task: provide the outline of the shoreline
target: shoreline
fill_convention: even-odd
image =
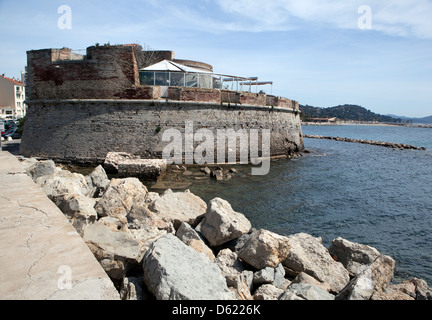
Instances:
[[[426,128],[432,128],[432,124],[419,124],[413,123],[409,124],[403,123],[381,123],[371,122],[373,123],[365,122],[347,122],[325,123],[305,122],[301,122],[302,126],[355,126],[353,125],[360,126],[379,126],[400,127],[405,127]]]
[[[416,278],[404,280],[400,283],[394,282],[395,260],[370,246],[353,242],[339,237],[333,240],[330,247],[324,247],[321,239],[305,233],[299,233],[283,236],[265,229],[255,229],[243,213],[235,212],[227,201],[218,197],[206,202],[189,191],[177,192],[168,189],[160,195],[150,191],[135,178],[108,179],[101,165],[88,175],[74,174],[57,167],[52,160],[42,161],[29,158],[21,158],[27,173],[62,211],[76,229],[112,280],[124,300],[173,298],[177,300],[187,299],[286,300],[421,300],[432,299],[432,291],[424,280]],[[83,207],[77,211],[71,206],[77,202],[94,202],[93,209]],[[374,285],[365,291],[361,284],[369,279]],[[58,182],[65,188],[75,186],[68,192],[58,189]],[[193,276],[185,277],[185,270],[196,270]],[[351,260],[360,253],[363,260]],[[199,281],[201,286],[190,285]]]

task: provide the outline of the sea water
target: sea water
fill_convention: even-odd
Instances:
[[[236,175],[231,179],[221,182],[202,180],[192,185],[189,190],[207,201],[217,196],[230,202],[234,210],[245,214],[255,228],[263,228],[285,235],[303,232],[322,238],[323,245],[329,247],[332,240],[338,237],[375,247],[382,253],[392,257],[396,260],[395,281],[402,280],[414,277],[422,278],[432,285],[432,128],[421,128],[390,126],[345,125],[341,126],[302,126],[303,134],[345,137],[351,138],[403,143],[427,148],[427,151],[411,150],[398,150],[377,146],[328,140],[304,139],[305,148],[312,152],[296,159],[272,161],[269,174],[264,176]]]

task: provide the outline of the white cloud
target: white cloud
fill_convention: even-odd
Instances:
[[[254,31],[272,31],[293,29],[304,23],[334,28],[353,29],[357,28],[357,22],[361,15],[358,12],[358,8],[363,5],[369,6],[372,10],[372,29],[387,34],[402,36],[412,36],[422,38],[432,38],[432,0],[356,0],[352,1],[340,0],[269,0],[265,1],[255,0],[216,0],[222,9],[233,16],[241,18],[247,18],[254,27]],[[241,22],[236,25],[236,29],[247,29],[247,24]]]

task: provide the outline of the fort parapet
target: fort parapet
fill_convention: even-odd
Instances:
[[[112,46],[92,46],[87,48],[85,55],[76,54],[70,48],[33,50],[27,52],[27,97],[28,111],[20,151],[23,155],[50,158],[60,161],[101,163],[109,151],[124,151],[144,157],[161,157],[161,153],[167,142],[162,142],[162,134],[165,129],[176,128],[184,133],[185,119],[194,121],[195,129],[206,128],[214,131],[219,128],[248,129],[271,129],[271,155],[287,155],[303,150],[299,105],[297,101],[262,93],[229,90],[222,86],[218,89],[188,86],[144,85],[140,83],[140,70],[149,65],[162,61],[181,63],[212,77],[213,66],[197,61],[174,59],[174,51],[145,52],[140,45],[116,45]],[[189,71],[187,77],[195,76]]]

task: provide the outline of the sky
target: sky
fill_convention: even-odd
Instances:
[[[432,0],[201,0],[154,0],[54,1],[0,0],[0,73],[18,79],[26,64],[26,50],[67,47],[84,54],[86,48],[96,44],[120,44],[137,43],[146,48],[175,51],[175,58],[207,62],[214,67],[214,72],[247,77],[258,77],[260,81],[273,81],[273,87],[262,87],[266,92],[296,100],[301,104],[322,107],[350,104],[360,105],[376,113],[413,117],[432,116]]]

